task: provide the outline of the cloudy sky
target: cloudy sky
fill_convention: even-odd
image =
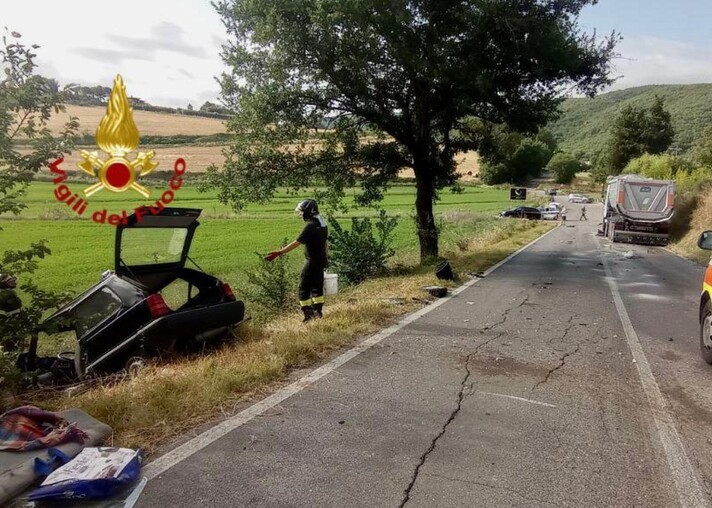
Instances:
[[[129,94],[159,105],[184,107],[189,103],[198,106],[207,100],[215,101],[220,90],[214,78],[224,69],[218,52],[225,36],[219,16],[207,0],[124,0],[117,2],[78,0],[5,0],[0,17],[0,25],[21,33],[26,44],[39,44],[38,61],[41,73],[59,80],[61,84],[72,83],[110,86],[116,73],[124,75]],[[616,75],[620,76],[613,89],[647,84],[712,82],[712,32],[709,27],[712,20],[712,0],[600,0],[598,5],[587,8],[582,15],[581,24],[587,30],[607,34],[615,29],[625,37],[619,48],[622,57],[616,61]]]

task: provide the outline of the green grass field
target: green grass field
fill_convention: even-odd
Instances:
[[[104,208],[114,211],[133,208],[141,202],[130,192],[119,194],[101,192],[94,197],[84,218],[71,217],[71,210],[54,199],[52,183],[36,182],[31,185],[25,200],[28,207],[19,218],[0,217],[0,250],[25,248],[32,242],[42,239],[48,240],[52,255],[42,261],[33,278],[47,289],[80,291],[97,281],[104,270],[113,268],[114,230],[112,226],[96,224],[87,218],[88,212]],[[187,186],[176,193],[175,206],[203,209],[202,219],[193,242],[191,256],[206,271],[220,277],[234,285],[237,292],[246,280],[245,272],[257,264],[256,252],[264,254],[279,246],[283,240],[297,237],[303,222],[293,214],[294,205],[306,195],[291,195],[282,191],[270,204],[249,206],[243,213],[235,213],[227,206],[218,203],[215,194],[199,192]],[[443,192],[435,210],[442,226],[441,247],[443,252],[456,248],[457,241],[493,226],[498,211],[511,206],[506,191],[468,185],[462,194]],[[415,186],[403,185],[390,189],[381,205],[390,213],[401,217],[394,237],[398,262],[411,262],[417,260],[418,244],[412,215]],[[374,213],[368,209],[356,209],[342,218],[347,221],[349,215],[365,215]],[[296,252],[290,255],[290,261],[296,266],[302,262],[302,254]],[[75,183],[70,185],[74,192],[82,189],[82,185]],[[154,188],[154,196],[160,196],[162,189]]]

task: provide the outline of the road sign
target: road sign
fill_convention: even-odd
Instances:
[[[527,196],[527,189],[525,188],[511,188],[510,191],[510,200],[526,200]]]

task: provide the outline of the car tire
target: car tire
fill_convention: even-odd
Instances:
[[[712,303],[708,300],[705,304],[701,313],[700,328],[700,346],[702,358],[709,364],[712,365]],[[705,335],[708,338],[705,340]]]
[[[86,367],[84,359],[81,353],[81,347],[78,342],[75,347],[74,360],[75,372],[76,378],[80,381],[85,380],[85,367]]]
[[[131,356],[127,361],[124,368],[126,372],[130,378],[134,378],[138,376],[146,367],[147,363],[144,357],[140,356]]]

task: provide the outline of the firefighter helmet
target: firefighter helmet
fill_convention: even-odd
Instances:
[[[311,199],[307,199],[300,202],[294,211],[301,215],[304,220],[314,217],[319,214],[318,204],[315,200]]]

